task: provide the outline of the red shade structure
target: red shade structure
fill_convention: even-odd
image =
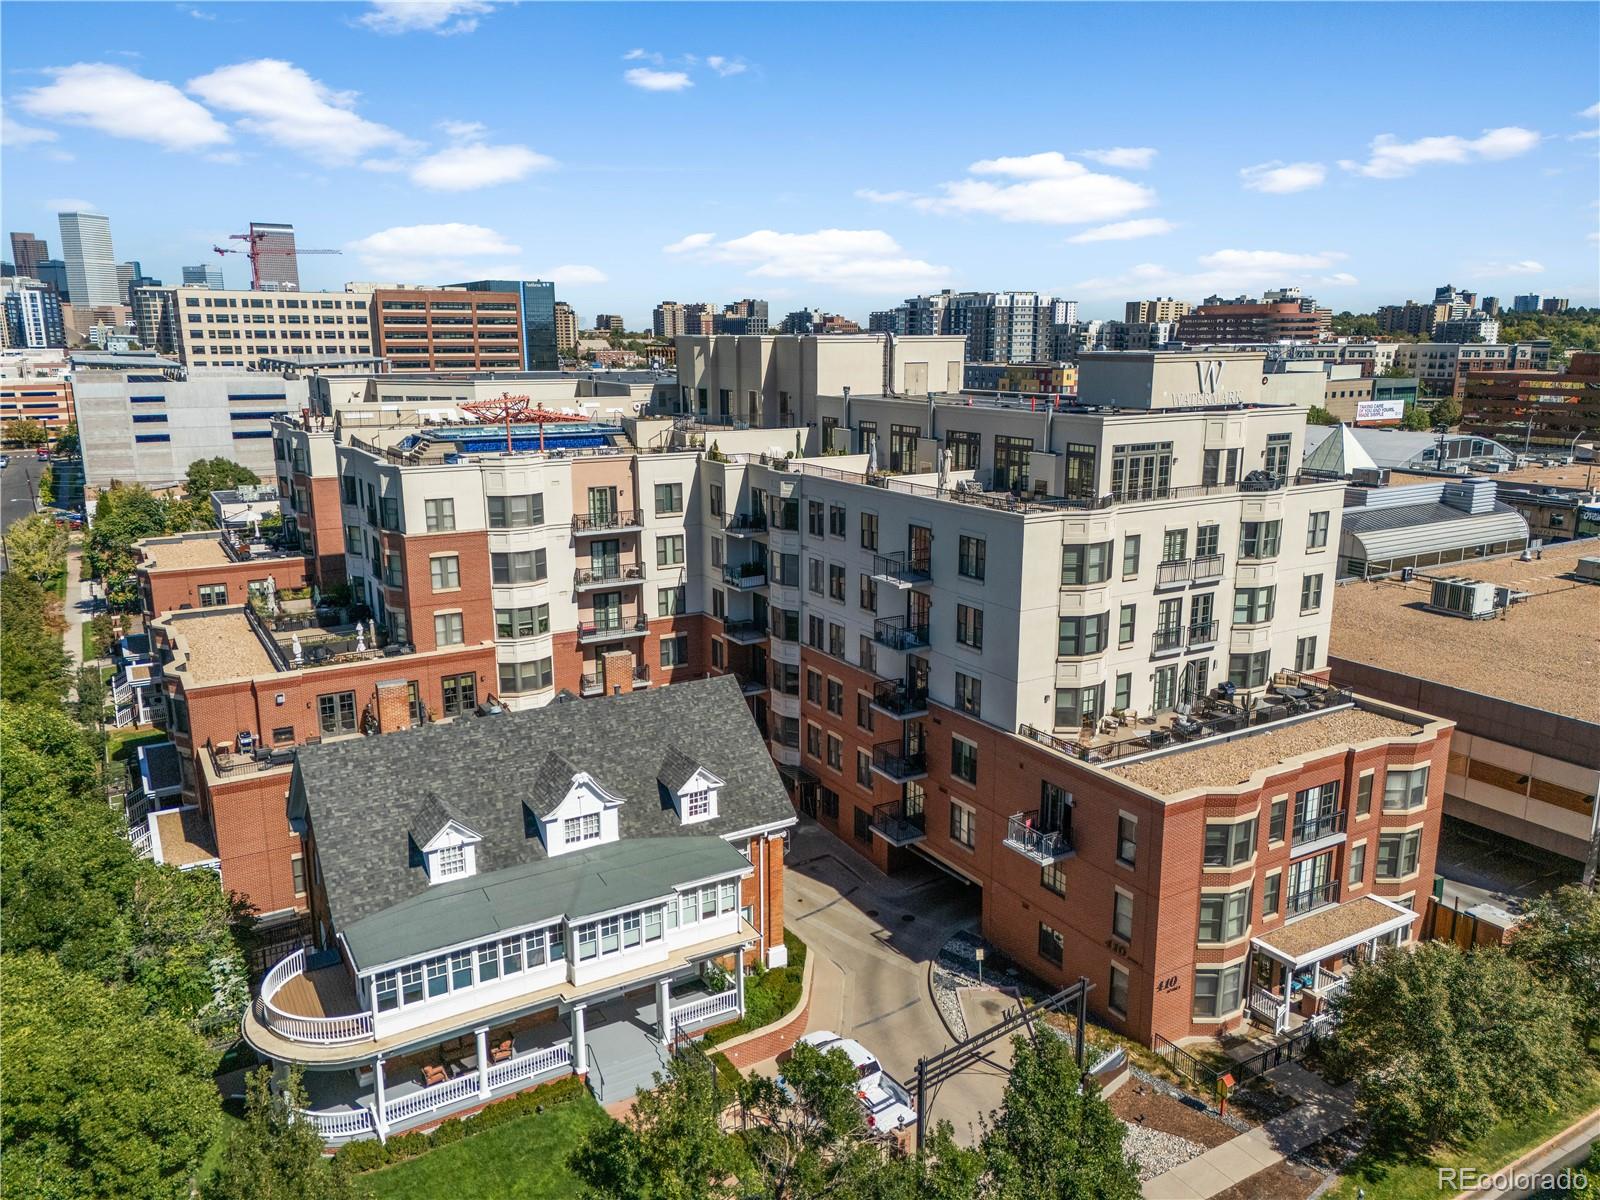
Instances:
[[[499,398],[461,402],[458,407],[484,422],[504,424],[506,432],[506,452],[513,453],[512,427],[516,425],[537,424],[540,429],[540,449],[544,448],[543,425],[552,422],[585,422],[586,416],[547,411],[541,405],[535,406],[529,396],[504,394]]]

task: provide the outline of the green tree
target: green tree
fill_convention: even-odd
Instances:
[[[592,1131],[574,1151],[568,1162],[595,1200],[731,1200],[743,1194],[737,1187],[737,1175],[743,1164],[738,1143],[722,1131],[719,1121],[721,1106],[714,1080],[702,1065],[674,1055],[654,1089],[639,1093],[632,1111],[623,1122],[608,1123]]]
[[[21,418],[6,422],[0,434],[0,439],[9,444],[30,448],[34,448],[45,445],[48,440],[48,432],[42,423],[32,418]]]
[[[6,532],[6,552],[10,569],[21,573],[41,584],[54,579],[65,570],[69,538],[68,531],[49,516],[35,513],[15,521]]]
[[[140,600],[132,577],[134,562],[132,546],[135,541],[169,532],[168,506],[142,486],[115,483],[99,495],[91,530],[85,542],[85,564],[92,576],[102,581],[109,603],[124,609],[135,608]]]
[[[1406,367],[1397,362],[1393,362],[1382,372],[1380,377],[1385,378],[1411,378],[1410,374]]]
[[[185,485],[185,494],[188,498],[207,500],[211,492],[232,489],[245,485],[255,485],[261,482],[257,474],[238,463],[222,457],[194,461],[188,468]]]
[[[1462,416],[1461,404],[1453,396],[1445,396],[1436,401],[1431,410],[1430,417],[1432,424],[1436,426],[1442,424],[1453,428],[1459,424]]]
[[[1576,885],[1569,885],[1534,899],[1512,933],[1508,948],[1511,955],[1529,966],[1544,981],[1566,989],[1573,1000],[1580,1028],[1585,1038],[1600,1036],[1600,895]]]
[[[1021,1038],[1013,1039],[1014,1062],[1001,1105],[984,1135],[982,1145],[998,1200],[1136,1200],[1142,1194],[1136,1171],[1122,1150],[1125,1128],[1088,1079],[1079,1091],[1080,1072],[1068,1042],[1058,1036],[1040,1036],[1032,1044]]]
[[[57,599],[21,570],[12,570],[0,579],[0,700],[60,704],[66,695],[69,679],[70,660],[62,643],[63,624]]]
[[[0,1052],[6,1064],[6,1102],[0,1113],[0,1137],[6,1147],[6,1194],[19,1200],[186,1200],[195,1166],[213,1137],[219,1118],[218,1094],[210,1075],[214,1060],[202,1042],[171,1017],[146,1013],[136,989],[107,986],[86,975],[70,972],[45,954],[6,954],[0,964],[0,1003],[7,1017],[0,1029]]]
[[[1306,418],[1307,425],[1326,426],[1331,426],[1337,423],[1334,417],[1325,407],[1314,405],[1308,408]]]
[[[76,421],[71,421],[57,435],[55,447],[56,452],[64,455],[75,456],[81,454],[81,445],[78,425]]]
[[[1400,427],[1404,430],[1416,432],[1425,432],[1431,429],[1433,424],[1429,409],[1413,404],[1406,409],[1401,421]]]
[[[367,1194],[343,1163],[324,1159],[322,1137],[311,1122],[297,1113],[307,1105],[298,1069],[290,1072],[280,1094],[273,1094],[270,1070],[264,1067],[247,1076],[244,1121],[230,1130],[220,1168],[200,1190],[201,1200],[357,1200]]]
[[[1543,983],[1528,966],[1495,947],[1464,953],[1452,943],[1426,942],[1408,950],[1386,949],[1374,964],[1358,969],[1335,1004],[1338,1025],[1328,1056],[1335,1070],[1357,1079],[1359,1107],[1380,1146],[1415,1152],[1442,1142],[1468,1139],[1497,1120],[1545,1108],[1579,1083],[1589,1071],[1575,1031],[1573,1005],[1566,993]]]

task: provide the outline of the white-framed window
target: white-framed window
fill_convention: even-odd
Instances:
[[[440,555],[430,558],[430,566],[433,590],[438,591],[460,588],[459,555]]]
[[[467,856],[466,847],[460,844],[444,847],[436,852],[436,868],[439,878],[447,879],[467,874]]]
[[[1405,811],[1419,807],[1426,802],[1429,773],[1428,764],[1409,769],[1390,769],[1386,772],[1383,801],[1383,811]]]
[[[601,833],[601,815],[597,812],[563,819],[563,841],[566,846],[600,839]]]
[[[434,618],[436,646],[458,645],[464,643],[464,619],[461,612],[437,613]]]
[[[711,796],[709,790],[699,790],[688,793],[684,798],[684,816],[690,818],[705,817],[711,815]]]

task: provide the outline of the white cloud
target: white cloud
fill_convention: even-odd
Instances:
[[[867,200],[874,203],[900,203],[915,199],[915,193],[903,190],[895,191],[880,191],[873,189],[858,189],[854,194],[858,198]]]
[[[89,127],[113,136],[154,143],[170,150],[196,150],[230,142],[229,130],[206,109],[168,82],[148,79],[120,66],[103,63],[77,63],[66,67],[45,69],[52,81],[21,96],[21,108],[36,117]]]
[[[568,286],[575,286],[606,283],[609,277],[600,269],[590,265],[576,264],[566,264],[548,268],[535,274],[537,278]]]
[[[487,126],[480,122],[447,120],[443,120],[437,123],[439,129],[453,137],[474,141],[481,140],[487,132]]]
[[[1112,148],[1080,151],[1081,156],[1104,166],[1123,169],[1148,169],[1159,151],[1148,147],[1116,147]]]
[[[345,250],[359,258],[365,270],[375,277],[425,281],[491,270],[491,266],[512,271],[521,249],[496,231],[485,226],[456,223],[391,227],[346,244]]]
[[[1095,172],[1055,151],[1030,155],[981,160],[968,166],[969,176],[998,176],[1018,182],[994,182],[986,178],[968,178],[941,184],[942,195],[913,197],[910,202],[927,212],[984,214],[1009,222],[1068,224],[1113,220],[1154,204],[1154,190],[1119,177]]]
[[[1576,115],[1583,118],[1600,119],[1600,102],[1597,103],[1578,113]]]
[[[809,233],[783,233],[765,229],[718,243],[713,234],[694,233],[663,249],[669,254],[692,254],[710,261],[745,267],[748,277],[765,280],[790,280],[829,285],[860,292],[911,291],[939,284],[950,276],[947,268],[909,257],[890,235],[880,230],[824,229]]]
[[[715,233],[694,233],[685,236],[678,241],[663,247],[663,253],[672,254],[677,254],[699,249],[710,245],[715,239]]]
[[[71,213],[75,212],[92,213],[100,213],[104,211],[99,206],[89,201],[77,198],[57,198],[46,202],[49,209],[58,213]]]
[[[242,114],[238,126],[258,136],[326,162],[348,162],[378,150],[410,148],[411,140],[395,130],[359,116],[354,110],[357,92],[334,90],[290,62],[272,59],[259,59],[224,67],[188,82],[187,89],[214,106]]]
[[[1339,165],[1344,169],[1371,178],[1389,179],[1407,176],[1422,166],[1503,160],[1529,152],[1538,145],[1541,136],[1535,131],[1513,126],[1485,130],[1478,138],[1470,139],[1455,135],[1424,137],[1411,142],[1402,142],[1391,134],[1382,134],[1372,140],[1368,161],[1340,160]]]
[[[25,124],[14,119],[7,110],[0,109],[0,145],[18,147],[57,141],[59,136],[53,131]]]
[[[1239,173],[1244,188],[1270,194],[1289,194],[1321,186],[1326,179],[1327,169],[1321,162],[1287,162],[1273,160],[1241,169]]]
[[[359,19],[359,24],[376,32],[393,35],[415,32],[429,32],[444,36],[469,33],[476,29],[479,17],[492,12],[492,5],[482,0],[373,0],[370,10]]]
[[[720,76],[727,77],[745,73],[749,69],[747,64],[739,59],[731,59],[718,55],[706,57],[706,64]]]
[[[1345,287],[1358,283],[1355,277],[1346,271],[1329,271],[1348,256],[1339,251],[1297,252],[1266,250],[1221,249],[1198,257],[1195,270],[1176,270],[1160,264],[1146,263],[1133,266],[1123,273],[1081,281],[1071,289],[1084,294],[1116,296],[1143,293],[1154,287],[1158,293],[1199,298],[1212,293],[1228,295],[1287,285]]]
[[[1171,233],[1177,226],[1165,218],[1143,218],[1105,225],[1089,229],[1067,239],[1069,243],[1082,244],[1099,242],[1129,240]]]
[[[409,178],[419,186],[440,191],[464,191],[514,182],[536,171],[550,169],[556,165],[555,160],[520,144],[496,145],[478,143],[450,147],[423,158],[409,168]]]
[[[193,19],[205,21],[214,21],[218,19],[216,14],[212,13],[196,8],[187,8],[182,10]]]
[[[624,74],[625,81],[632,86],[646,91],[663,92],[679,91],[692,87],[693,83],[688,74],[681,71],[662,71],[649,68],[639,67],[627,70]]]
[[[1501,263],[1485,263],[1473,267],[1474,274],[1493,277],[1533,275],[1543,273],[1546,269],[1543,263],[1530,259]]]
[[[625,53],[622,57],[624,61],[648,61],[661,66],[664,62],[664,57],[656,52],[647,51],[641,48],[634,48]]]

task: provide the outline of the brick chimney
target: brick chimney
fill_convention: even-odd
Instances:
[[[634,655],[625,649],[608,652],[603,656],[605,680],[608,694],[622,694],[631,693],[634,689]]]
[[[402,678],[377,682],[375,703],[378,733],[384,734],[411,727],[410,695],[408,682]]]

